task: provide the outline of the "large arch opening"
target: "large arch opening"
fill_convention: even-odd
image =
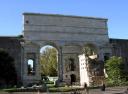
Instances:
[[[41,75],[42,80],[47,80],[54,81],[58,79],[58,52],[57,48],[53,47],[55,46],[48,45],[43,46],[40,50],[40,67],[41,71],[40,69]]]

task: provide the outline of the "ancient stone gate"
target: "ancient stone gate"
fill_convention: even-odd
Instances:
[[[24,13],[24,23],[23,34],[25,42],[24,41],[23,48],[23,56],[24,64],[23,62],[22,72],[23,76],[22,79],[24,84],[30,83],[33,82],[39,82],[41,78],[40,73],[40,68],[39,59],[41,46],[42,47],[46,45],[50,45],[54,47],[58,50],[58,76],[60,81],[71,82],[79,82],[79,64],[78,55],[82,53],[82,48],[87,44],[91,44],[96,46],[98,52],[98,56],[100,60],[104,60],[104,58],[105,54],[110,53],[108,33],[107,26],[107,19],[100,18],[86,17],[72,16],[58,15],[44,14]],[[33,60],[34,64],[34,70],[33,75],[29,75],[28,72],[28,68],[27,63],[29,59]]]

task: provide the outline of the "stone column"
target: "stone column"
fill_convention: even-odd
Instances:
[[[59,47],[58,56],[58,76],[60,81],[63,81],[63,61],[61,60],[63,60],[62,47]]]
[[[24,56],[23,58],[24,58],[23,66],[22,70],[23,68],[23,74],[22,72],[23,76],[23,83],[25,86],[30,83],[38,83],[41,79],[40,71],[39,56],[40,56],[39,51],[39,47],[29,42],[30,43],[26,43],[24,47],[24,54],[23,52]],[[28,61],[29,59],[33,61],[33,69],[28,75]]]
[[[98,52],[98,57],[100,58],[97,58],[101,61],[105,61],[104,60],[103,50],[100,46]]]
[[[23,74],[24,70],[23,72],[24,68],[24,42],[20,42],[21,46],[21,71],[20,69],[21,73],[20,76],[21,74],[21,82],[23,82]],[[20,82],[20,84],[21,84],[21,83]]]

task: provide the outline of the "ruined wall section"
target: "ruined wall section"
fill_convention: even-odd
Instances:
[[[110,39],[110,41],[112,52],[112,56],[115,56],[122,57],[123,61],[125,65],[125,70],[128,71],[128,40],[126,39]]]

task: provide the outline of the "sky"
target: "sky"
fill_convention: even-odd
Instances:
[[[56,14],[70,15],[83,16],[87,16],[96,17],[107,18],[108,20],[108,27],[109,37],[112,38],[128,39],[128,0],[1,0],[0,5],[0,36],[16,36],[22,34],[23,28],[23,16],[22,14],[27,12],[32,13],[37,13]]]

